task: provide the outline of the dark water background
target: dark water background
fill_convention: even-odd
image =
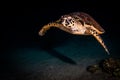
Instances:
[[[120,58],[120,50],[119,43],[120,45],[119,39],[120,41],[119,34],[120,34],[119,27],[119,22],[118,18],[119,18],[118,8],[115,1],[111,3],[107,3],[100,1],[89,1],[81,2],[70,1],[66,2],[61,2],[58,4],[40,3],[37,7],[33,8],[9,7],[4,9],[3,7],[1,16],[2,22],[1,30],[2,34],[2,52],[0,53],[1,65],[0,76],[0,80],[49,80],[55,80],[53,79],[62,80],[74,80],[72,79],[79,80],[87,80],[87,77],[92,80],[96,78],[94,76],[88,77],[90,76],[85,70],[87,66],[97,63],[98,61],[108,57]],[[85,12],[89,14],[105,29],[106,33],[102,35],[101,35],[105,43],[110,51],[111,55],[109,56],[107,54],[99,43],[91,36],[80,36],[72,35],[70,34],[55,28],[50,29],[46,34],[45,36],[41,37],[38,35],[38,31],[42,28],[42,26],[52,21],[59,19],[61,15],[67,14],[72,12]],[[117,6],[112,6],[111,7],[112,3]]]

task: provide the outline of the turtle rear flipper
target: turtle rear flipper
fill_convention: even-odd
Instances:
[[[102,38],[101,37],[95,30],[91,29],[90,30],[91,36],[92,34],[103,47],[108,54],[109,56],[110,54]]]

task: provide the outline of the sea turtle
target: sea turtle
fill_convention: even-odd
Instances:
[[[86,13],[82,12],[75,12],[71,13],[61,16],[62,17],[54,22],[48,23],[48,24],[43,26],[41,30],[40,28],[39,35],[42,36],[43,36],[47,30],[48,30],[52,27],[56,27],[62,30],[72,34],[79,35],[90,35],[94,36],[103,47],[108,54],[110,54],[105,44],[104,43],[104,42],[100,36],[101,33],[102,35],[105,31],[90,15]]]

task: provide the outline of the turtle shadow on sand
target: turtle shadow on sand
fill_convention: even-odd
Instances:
[[[64,34],[64,33],[63,31],[64,37],[64,39],[62,34],[58,36],[56,35],[52,35],[48,34],[48,36],[43,37],[39,40],[41,40],[40,44],[40,48],[41,48],[49,53],[47,54],[51,54],[50,55],[59,59],[64,62],[75,65],[77,64],[75,61],[68,57],[60,53],[54,49],[52,49],[58,46],[62,46],[60,45],[64,46],[64,43],[68,38],[69,37],[71,36],[67,36],[70,34]],[[50,37],[49,38],[49,36],[50,36]]]

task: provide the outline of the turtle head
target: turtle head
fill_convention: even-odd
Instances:
[[[69,15],[63,15],[62,17],[61,15],[61,20],[62,22],[60,23],[66,27],[68,27],[73,26],[73,25],[75,21],[73,17]]]

